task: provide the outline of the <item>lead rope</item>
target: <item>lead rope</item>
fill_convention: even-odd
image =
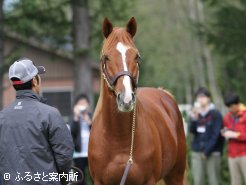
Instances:
[[[131,139],[131,145],[129,159],[127,163],[125,168],[124,173],[121,179],[120,185],[124,185],[129,172],[130,168],[133,163],[133,157],[134,141],[135,132],[136,118],[136,102],[135,104],[133,114],[132,128]]]

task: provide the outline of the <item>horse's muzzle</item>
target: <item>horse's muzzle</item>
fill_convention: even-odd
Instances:
[[[116,101],[118,106],[118,110],[122,112],[131,112],[134,108],[136,101],[136,97],[134,93],[131,94],[131,99],[128,99],[128,101],[124,101],[125,99],[125,93],[119,93],[116,98]]]

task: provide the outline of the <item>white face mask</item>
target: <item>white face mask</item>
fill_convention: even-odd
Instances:
[[[194,102],[194,108],[196,109],[200,109],[201,106],[199,102],[195,101],[197,102]]]

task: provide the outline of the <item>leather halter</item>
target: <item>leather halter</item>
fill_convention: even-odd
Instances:
[[[111,90],[115,92],[114,87],[118,79],[122,76],[129,76],[132,81],[134,90],[135,91],[137,87],[138,81],[137,76],[136,78],[132,76],[132,74],[127,71],[122,71],[117,73],[114,77],[110,76],[107,70],[106,69],[106,61],[103,56],[101,59],[102,67],[102,72],[103,76],[106,81],[108,86]]]

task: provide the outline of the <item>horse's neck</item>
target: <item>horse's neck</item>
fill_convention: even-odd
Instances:
[[[132,123],[132,116],[133,116],[132,112],[130,113],[125,113],[119,112],[117,107],[116,98],[108,88],[104,81],[101,85],[104,87],[101,90],[100,99],[100,101],[99,99],[101,105],[99,105],[101,110],[100,110],[103,121],[104,127],[106,127],[106,131],[108,131],[117,135],[128,135],[131,133]]]

